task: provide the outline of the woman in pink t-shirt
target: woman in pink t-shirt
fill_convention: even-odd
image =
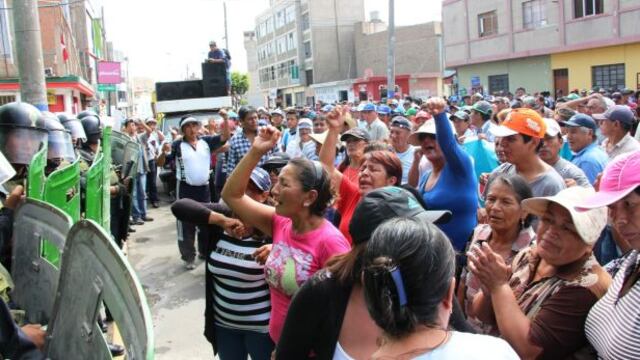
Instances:
[[[342,234],[322,216],[332,199],[329,176],[320,163],[302,159],[291,160],[280,172],[278,182],[271,191],[276,204],[275,208],[257,202],[244,194],[253,169],[264,155],[277,144],[280,134],[278,130],[270,126],[261,129],[250,150],[242,159],[228,179],[222,193],[222,197],[225,202],[244,223],[255,227],[273,238],[273,244],[257,250],[255,255],[258,261],[266,261],[265,266],[266,279],[270,286],[271,302],[271,318],[268,330],[272,339],[277,343],[282,329],[291,298],[303,283],[323,267],[328,259],[335,255],[347,252],[350,248],[349,244]]]

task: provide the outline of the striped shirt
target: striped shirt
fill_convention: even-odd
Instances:
[[[598,352],[598,357],[602,359],[640,359],[640,354],[640,297],[640,282],[636,282],[623,297],[619,298],[619,294],[626,277],[634,272],[640,264],[640,256],[637,250],[627,255],[606,294],[594,305],[590,311],[585,324],[585,332],[589,341]]]
[[[216,324],[229,328],[267,333],[271,310],[269,288],[266,282],[264,272],[264,266],[259,264],[253,259],[252,255],[257,248],[265,244],[252,238],[246,238],[241,240],[233,238],[224,233],[217,243],[215,250],[211,252],[208,266],[208,275],[213,277],[213,304]]]

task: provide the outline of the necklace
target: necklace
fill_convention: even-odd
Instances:
[[[416,356],[430,352],[438,348],[447,342],[450,338],[451,332],[443,329],[444,333],[444,337],[440,342],[433,346],[429,347],[416,348],[406,352],[396,355],[384,355],[376,357],[372,357],[372,360],[383,360],[387,359],[400,360],[407,360],[412,359]]]

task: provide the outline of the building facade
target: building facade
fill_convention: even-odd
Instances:
[[[256,18],[256,40],[259,86],[267,105],[284,107],[311,104],[315,103],[315,93],[313,84],[341,81],[354,78],[356,73],[356,66],[353,24],[364,21],[364,0],[273,0],[269,9]]]
[[[558,94],[566,94],[572,89],[640,87],[640,63],[638,55],[640,51],[640,0],[485,0],[481,1],[459,0],[444,0],[443,5],[444,43],[446,67],[457,70],[457,89],[461,94],[480,91],[487,93],[514,92],[517,87],[524,87],[529,92],[554,91]]]
[[[258,61],[257,44],[255,31],[244,31],[244,46],[247,56],[247,68],[249,83],[249,88],[245,96],[245,97],[249,105],[262,106],[265,104],[265,98],[260,91],[259,72]]]
[[[395,92],[402,96],[408,95],[421,98],[442,94],[443,85],[442,80],[443,69],[442,62],[442,31],[440,22],[431,22],[416,25],[396,27],[395,32],[395,63],[396,85]],[[373,17],[370,22],[356,24],[355,38],[357,71],[359,77],[353,81],[353,91],[357,100],[379,100],[386,95],[387,81],[386,77],[387,71],[388,31],[381,21]]]
[[[112,109],[122,109],[125,113],[132,109],[130,98],[130,85],[128,80],[127,67],[123,66],[123,84],[118,85],[114,92],[100,92],[97,82],[97,63],[102,60],[111,60],[122,61],[127,58],[106,42],[104,27],[100,9],[102,4],[99,0],[72,1],[58,0],[38,1],[43,59],[48,98],[49,112],[65,112],[75,114],[88,107],[93,107],[101,111],[104,115],[110,114]],[[16,41],[13,31],[13,15],[11,10],[12,4],[17,0],[0,0],[0,105],[8,102],[20,100],[20,89],[18,67],[15,49]]]

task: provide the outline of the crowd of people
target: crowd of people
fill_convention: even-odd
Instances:
[[[551,98],[548,93],[530,95],[521,87],[515,95],[386,100],[378,102],[319,104],[314,108],[256,109],[250,106],[224,112],[219,130],[199,128],[199,136],[216,138],[215,146],[208,145],[200,163],[216,162],[212,199],[178,199],[171,207],[178,220],[198,225],[205,236],[198,248],[207,265],[205,335],[221,359],[343,359],[538,358],[545,359],[588,358],[623,359],[640,358],[639,334],[640,214],[640,149],[636,92],[573,91],[565,97]],[[179,126],[188,141],[190,118],[186,115]],[[160,156],[175,156],[176,142]],[[195,267],[192,257],[182,256],[188,269]]]
[[[187,270],[197,268],[199,256],[206,265],[205,336],[221,359],[353,359],[530,358],[553,359],[578,358],[639,359],[640,239],[640,133],[638,129],[638,94],[625,90],[618,93],[573,91],[567,96],[553,99],[547,94],[532,94],[521,88],[513,95],[390,99],[378,102],[319,104],[314,108],[257,108],[221,109],[220,118],[203,124],[195,116],[185,115],[171,134],[158,131],[156,119],[126,119],[118,129],[140,147],[135,170],[111,169],[111,234],[121,248],[135,225],[153,221],[146,206],[159,207],[156,184],[158,167],[174,169],[176,199],[170,207],[177,220],[179,254]],[[104,120],[89,110],[75,116],[43,113],[25,103],[0,106],[0,145],[13,173],[2,178],[3,207],[0,211],[0,263],[10,269],[12,214],[23,198],[29,163],[43,141],[49,141],[47,175],[80,158],[82,196],[88,196],[86,174],[99,152]],[[25,327],[20,334],[29,332],[42,339],[43,331]]]

